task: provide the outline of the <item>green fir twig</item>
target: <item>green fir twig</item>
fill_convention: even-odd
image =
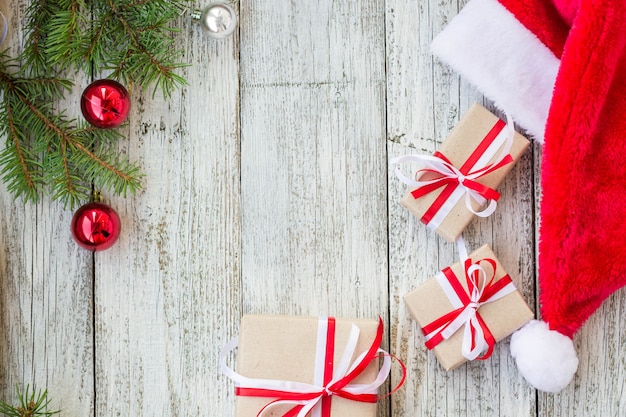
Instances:
[[[52,198],[60,200],[71,208],[90,198],[92,184],[120,195],[126,195],[128,191],[134,192],[140,188],[141,173],[139,166],[118,154],[112,145],[121,135],[115,130],[97,129],[69,118],[62,112],[56,112],[52,104],[63,97],[64,92],[73,86],[69,80],[54,78],[27,78],[9,73],[5,66],[0,65],[0,85],[4,98],[0,115],[0,133],[7,138],[7,145],[0,153],[0,174],[10,192],[31,202],[37,201],[39,195],[48,184]]]
[[[175,48],[173,35],[179,30],[173,26],[190,4],[189,0],[33,0],[26,11],[26,41],[21,55],[17,59],[0,52],[0,91],[2,98],[0,109],[0,135],[6,139],[4,150],[0,148],[0,176],[12,194],[29,202],[36,202],[44,191],[71,208],[83,201],[89,200],[93,187],[121,195],[136,192],[141,186],[142,173],[138,165],[132,162],[117,149],[117,141],[122,135],[116,130],[101,130],[69,117],[54,106],[68,93],[77,94],[70,79],[74,73],[82,72],[93,79],[102,72],[108,73],[110,78],[145,89],[154,85],[153,96],[159,89],[166,98],[187,82],[176,71],[185,66],[183,50]]]
[[[84,71],[91,76],[103,70],[110,72],[110,77],[127,84],[137,84],[144,88],[153,85],[155,93],[159,87],[165,97],[169,97],[174,90],[186,83],[185,79],[175,72],[186,65],[181,61],[184,56],[184,50],[175,48],[173,35],[180,30],[172,25],[192,2],[188,0],[100,0],[89,2],[91,9],[87,9],[84,0],[48,0],[39,2],[34,7],[39,15],[46,16],[44,43],[44,58],[51,66],[70,67]],[[36,18],[31,33],[36,33],[42,19]]]
[[[34,387],[31,392],[28,385],[23,393],[22,393],[17,385],[16,387],[19,405],[15,406],[0,400],[0,414],[10,417],[48,417],[60,412],[58,411],[48,411],[48,408],[50,401],[47,396],[47,390],[36,390]]]

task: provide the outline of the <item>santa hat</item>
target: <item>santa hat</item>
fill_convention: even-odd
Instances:
[[[626,35],[626,13],[621,2],[582,0],[471,0],[433,42],[433,52],[465,77],[539,141],[544,141],[541,171],[542,196],[540,209],[539,274],[541,321],[533,321],[512,336],[511,351],[524,377],[539,390],[558,392],[570,382],[579,364],[572,341],[573,336],[608,296],[626,284]]]

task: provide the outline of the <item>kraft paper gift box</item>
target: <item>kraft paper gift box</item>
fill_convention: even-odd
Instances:
[[[249,378],[272,379],[313,383],[319,318],[315,317],[252,315],[245,315],[241,320],[237,358],[237,373]],[[352,323],[359,327],[360,333],[352,361],[360,354],[368,349],[376,336],[379,323],[375,320],[336,318],[334,364],[337,366],[349,336]],[[375,417],[377,412],[376,403],[366,403],[333,396],[331,402],[331,417]],[[256,417],[260,410],[274,399],[260,397],[236,396],[235,417]],[[355,379],[353,383],[366,383],[374,381],[378,373],[378,360],[371,364]],[[281,416],[293,406],[281,406],[263,413],[263,417],[274,416]]]
[[[478,104],[474,104],[461,119],[441,145],[438,152],[446,157],[454,167],[461,169],[465,164],[470,164],[466,171],[472,171],[470,158],[476,156],[481,144],[490,138],[490,134],[494,135],[499,131],[501,135],[505,135],[507,130],[503,121],[486,109]],[[445,211],[435,214],[440,211],[434,208],[446,200],[445,196],[452,186],[443,186],[416,199],[412,193],[416,188],[409,189],[399,202],[415,216],[449,242],[454,242],[475,216],[466,206],[465,197],[459,198],[445,217],[438,219]],[[530,144],[528,140],[519,133],[514,132],[513,142],[509,152],[513,161],[477,179],[475,181],[494,190],[499,185]],[[421,176],[420,180],[432,178],[432,174],[428,173]],[[495,162],[499,152],[489,160],[484,163]],[[481,209],[480,205],[474,203],[473,207],[476,212]]]
[[[497,300],[481,305],[477,311],[497,343],[510,335],[529,321],[535,316],[517,289],[514,291]],[[436,277],[425,282],[404,297],[405,304],[414,320],[423,328],[434,321],[449,313],[455,309]],[[432,349],[439,362],[446,371],[452,370],[468,360],[462,353],[464,327],[460,327],[449,339],[442,341]],[[486,259],[494,260],[496,266],[494,277],[492,267],[486,261],[481,263],[488,275],[492,274],[495,283],[508,275],[488,245],[484,245],[469,255],[473,263]],[[457,262],[449,268],[463,288],[467,293],[468,287],[465,277],[465,267],[462,262]]]

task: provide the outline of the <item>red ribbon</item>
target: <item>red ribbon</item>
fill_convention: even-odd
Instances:
[[[421,218],[421,221],[425,224],[429,224],[435,215],[441,208],[455,190],[457,186],[462,185],[470,189],[475,191],[487,200],[492,200],[497,201],[501,195],[495,190],[479,183],[473,179],[461,178],[452,178],[432,169],[424,169],[417,172],[419,173],[433,173],[440,176],[434,178],[434,182],[417,188],[411,192],[415,199],[419,198],[441,187],[445,187]],[[510,154],[496,164],[491,164],[474,171],[470,171],[507,124],[503,121],[499,119],[496,123],[461,167],[459,170],[463,176],[471,176],[474,178],[479,178],[488,174],[508,164],[514,162]],[[451,165],[452,165],[445,155],[437,151],[432,155]]]
[[[431,336],[424,345],[430,350],[440,343],[445,339],[443,332],[473,302],[476,309],[475,316],[479,325],[483,332],[488,348],[484,353],[476,358],[483,360],[489,358],[492,354],[496,341],[493,335],[477,310],[480,305],[492,301],[495,296],[508,285],[512,285],[512,281],[509,275],[505,275],[498,280],[494,282],[496,269],[496,263],[493,259],[487,258],[480,260],[475,264],[486,262],[490,264],[493,270],[492,276],[484,286],[478,299],[472,300],[471,294],[481,290],[477,286],[479,283],[479,271],[474,271],[472,275],[469,271],[473,263],[469,258],[464,261],[464,267],[465,277],[468,289],[467,292],[463,287],[451,268],[447,267],[442,272],[458,297],[462,304],[462,306],[450,312],[422,327],[424,334]],[[471,329],[471,349],[474,349],[476,345],[476,329],[472,324]]]
[[[304,402],[314,400],[321,397],[321,417],[331,417],[330,413],[332,396],[336,396],[355,401],[370,403],[376,403],[379,399],[378,395],[367,393],[356,394],[343,389],[349,384],[355,380],[371,363],[381,356],[378,354],[383,335],[383,323],[380,317],[375,338],[366,352],[363,360],[342,378],[331,384],[333,377],[335,342],[335,318],[329,318],[328,322],[324,366],[323,388],[318,391],[304,393],[269,389],[246,387],[236,387],[235,394],[239,396],[245,396],[274,398],[274,400],[266,404],[256,416],[260,416],[264,410],[275,403],[289,401],[296,402],[300,401]],[[294,417],[304,408],[305,404],[297,404],[284,413],[281,417]],[[402,363],[403,375],[402,380],[392,392],[398,389],[404,381],[406,371]]]

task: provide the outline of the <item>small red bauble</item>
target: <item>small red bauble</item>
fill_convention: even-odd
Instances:
[[[79,246],[88,250],[97,251],[108,249],[115,243],[119,236],[121,228],[120,220],[118,214],[111,207],[101,203],[93,202],[82,206],[76,212],[73,217],[71,224],[71,232],[73,237]]]
[[[130,99],[129,94],[125,87],[116,81],[107,79],[102,79],[91,83],[83,92],[81,99],[81,111],[86,120],[95,127],[106,129],[116,127],[122,124],[126,119],[130,110]]]

